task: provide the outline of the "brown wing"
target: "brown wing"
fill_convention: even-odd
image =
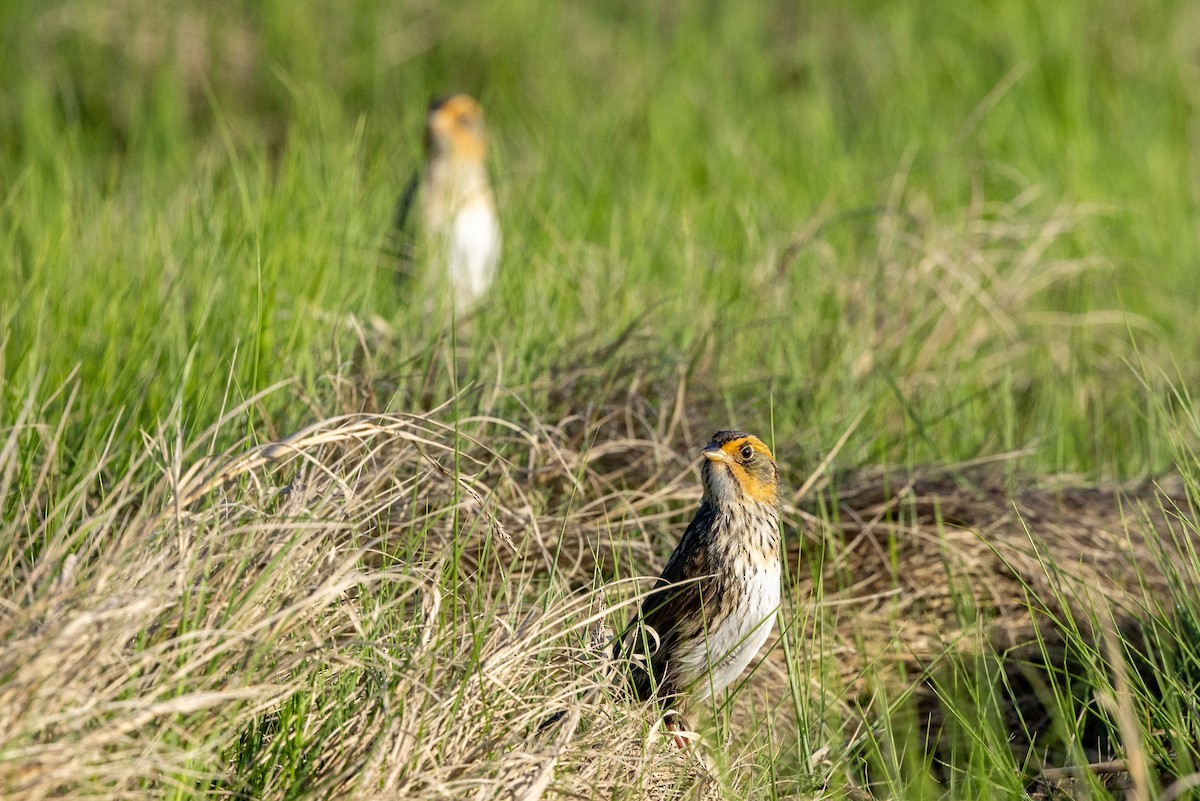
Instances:
[[[646,700],[653,696],[669,700],[687,688],[674,685],[669,667],[673,655],[680,643],[703,635],[705,620],[720,603],[720,583],[711,579],[715,566],[710,564],[710,548],[712,531],[717,515],[715,506],[703,502],[651,592],[645,599],[618,642],[615,655],[629,657],[631,686],[638,700]],[[648,661],[641,658],[648,654]]]

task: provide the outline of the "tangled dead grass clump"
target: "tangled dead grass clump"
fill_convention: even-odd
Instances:
[[[1128,630],[1169,596],[1195,536],[1188,523],[1194,513],[1179,477],[1114,486],[1084,486],[1065,478],[1036,480],[1011,473],[994,463],[957,467],[929,467],[913,472],[871,470],[856,474],[830,494],[830,514],[820,517],[811,509],[796,509],[809,535],[809,566],[802,564],[800,550],[791,552],[801,594],[814,594],[816,583],[823,585],[822,604],[841,609],[839,615],[856,619],[858,627],[903,644],[903,658],[926,664],[957,643],[971,646],[975,641],[964,633],[977,626],[991,647],[1007,651],[1062,642],[1061,626],[1068,625],[1094,639],[1094,624],[1107,622]],[[811,550],[818,550],[814,569]]]
[[[819,688],[849,702],[876,682],[870,668],[888,660],[922,671],[952,648],[1009,647],[1053,634],[1063,618],[1137,620],[1138,610],[1166,591],[1155,549],[1181,532],[1161,510],[1187,507],[1179,494],[1159,489],[1014,488],[1001,472],[979,468],[910,476],[868,472],[822,485],[786,510],[793,587],[780,630],[803,639],[819,624],[828,652],[769,650],[734,709],[721,763],[713,773],[653,733],[661,722],[620,700],[612,680],[603,627],[622,625],[639,585],[628,577],[655,574],[699,495],[691,455],[642,431],[643,439],[620,436],[576,449],[550,425],[519,427],[484,418],[453,419],[444,408],[427,415],[355,415],[329,419],[280,441],[215,458],[155,446],[169,469],[154,480],[117,486],[92,510],[70,498],[41,518],[9,525],[7,559],[14,564],[0,626],[0,796],[25,799],[139,794],[167,787],[197,788],[262,798],[285,797],[298,782],[316,794],[359,797],[538,798],[546,791],[636,797],[717,796],[755,764],[754,730],[766,717],[786,740],[800,723],[786,700],[794,675],[828,676],[831,661],[842,685]],[[304,752],[302,776],[280,772],[283,752]],[[541,735],[538,724],[558,708],[569,713],[561,728]],[[609,476],[614,458],[626,459],[622,483]]]

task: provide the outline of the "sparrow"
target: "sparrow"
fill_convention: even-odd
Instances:
[[[741,431],[718,431],[701,453],[703,493],[699,508],[656,583],[614,647],[614,658],[626,660],[630,690],[639,701],[658,700],[661,706],[680,712],[726,688],[747,666],[770,634],[780,601],[781,558],[779,472],[770,450],[759,438]]]
[[[463,315],[470,311],[491,287],[501,254],[502,237],[496,206],[485,163],[486,137],[482,107],[472,98],[461,93],[445,99],[436,99],[429,105],[425,134],[425,163],[422,171],[414,174],[398,204],[394,225],[400,241],[399,257],[406,268],[415,261],[414,239],[423,248],[421,261],[432,269],[433,285],[448,285],[452,292],[456,314]],[[412,227],[419,228],[414,237]],[[415,216],[420,224],[413,226]]]

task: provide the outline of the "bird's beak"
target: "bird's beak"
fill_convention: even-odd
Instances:
[[[728,454],[719,446],[715,444],[710,444],[703,449],[701,453],[704,457],[710,461],[719,462],[730,462],[732,461]]]

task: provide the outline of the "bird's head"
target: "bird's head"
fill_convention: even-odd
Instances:
[[[484,158],[486,148],[483,112],[479,104],[468,95],[461,94],[442,99],[435,99],[430,105],[427,120],[426,144],[431,155],[445,155],[480,160]]]
[[[755,436],[740,431],[718,431],[701,453],[704,458],[702,473],[705,496],[719,506],[750,501],[774,508],[778,507],[779,473],[769,448]]]

